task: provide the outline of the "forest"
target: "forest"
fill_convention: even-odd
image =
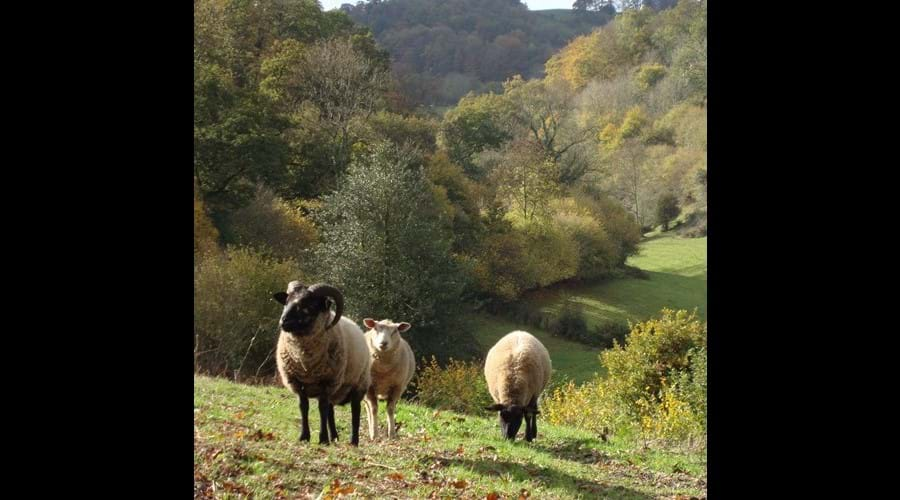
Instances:
[[[413,104],[445,106],[453,105],[468,92],[500,91],[505,80],[517,74],[529,79],[542,76],[546,60],[572,39],[608,22],[615,12],[609,8],[545,11],[532,11],[516,0],[449,0],[441,2],[410,0],[375,1],[341,6],[355,22],[370,28],[378,43],[391,54],[393,74],[408,101]]]

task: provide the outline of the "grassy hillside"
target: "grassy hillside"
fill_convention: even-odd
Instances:
[[[657,313],[664,307],[692,310],[696,307],[700,317],[705,319],[707,298],[706,269],[707,238],[683,238],[668,234],[652,236],[642,243],[639,255],[630,258],[628,264],[647,272],[648,279],[628,277],[595,284],[568,286],[545,291],[531,296],[530,302],[545,311],[556,312],[566,299],[581,305],[590,326],[605,320],[624,321],[644,320]]]
[[[335,409],[340,442],[332,447],[297,442],[299,414],[295,397],[282,387],[252,387],[195,375],[194,382],[194,498],[318,498],[334,498],[337,490],[348,495],[366,497],[424,498],[428,497],[483,498],[494,492],[501,498],[520,498],[521,493],[534,498],[672,498],[678,495],[705,496],[706,456],[633,450],[614,439],[606,444],[590,434],[573,429],[539,423],[539,436],[533,443],[502,441],[498,436],[496,416],[474,417],[434,411],[426,407],[405,403],[398,405],[399,438],[391,442],[372,443],[363,432],[358,449],[348,446],[349,406]],[[313,441],[317,441],[317,407],[311,402]],[[361,428],[368,425],[363,415]]]

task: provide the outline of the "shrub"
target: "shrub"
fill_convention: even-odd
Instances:
[[[658,223],[662,224],[663,227],[663,231],[668,231],[670,222],[678,216],[680,212],[677,197],[671,193],[667,193],[659,198],[656,213]]]
[[[588,341],[588,328],[583,313],[579,307],[572,302],[567,300],[562,307],[558,316],[556,319],[552,333],[563,337],[582,342]]]
[[[194,306],[195,370],[219,374],[226,370],[228,375],[266,375],[274,372],[274,360],[272,356],[277,340],[277,323],[282,307],[270,298],[272,293],[282,290],[289,281],[303,278],[296,262],[291,259],[279,260],[252,249],[229,247],[223,254],[211,254],[196,266],[194,272]]]
[[[488,391],[482,363],[465,362],[451,359],[443,369],[433,355],[431,359],[421,370],[415,383],[416,396],[420,403],[439,409],[471,414],[476,415],[484,415],[486,406],[492,405],[493,401]]]
[[[576,385],[572,380],[558,386],[547,392],[541,403],[541,410],[551,424],[572,426],[598,433],[614,429],[621,433],[630,423],[623,417],[623,413],[615,406],[613,398],[609,397],[603,379],[596,378],[581,385]]]
[[[575,198],[558,199],[554,204],[554,223],[577,243],[579,248],[579,262],[576,277],[583,279],[595,279],[607,276],[619,261],[618,249],[607,233],[598,214],[592,212],[590,204],[586,204]]]
[[[282,200],[266,187],[258,187],[255,196],[249,204],[232,212],[226,219],[226,241],[236,245],[251,247],[269,253],[273,256],[281,259],[292,258],[300,262],[306,262],[308,250],[314,246],[318,239],[317,231],[314,225],[302,215],[299,209]]]
[[[614,348],[601,353],[602,364],[608,369],[608,382],[612,395],[625,410],[632,415],[639,416],[641,412],[640,400],[656,400],[666,380],[672,381],[679,372],[688,370],[690,362],[689,353],[693,348],[706,346],[706,329],[697,318],[696,313],[663,309],[659,318],[655,318],[633,325],[624,345],[617,344]]]
[[[555,388],[543,401],[543,410],[551,423],[576,426],[599,433],[610,431],[623,435],[638,433],[652,444],[666,446],[699,439],[700,446],[705,446],[706,414],[706,329],[693,313],[664,309],[659,317],[633,325],[624,345],[615,340],[613,348],[601,353],[602,362],[609,372],[604,378],[598,377],[580,386],[570,382]]]
[[[219,234],[206,212],[205,207],[200,197],[196,179],[194,185],[194,252],[195,256],[202,257],[207,254],[218,250],[218,244]]]
[[[622,344],[629,333],[629,327],[625,324],[612,321],[606,321],[595,326],[592,333],[598,347],[605,348],[610,348],[617,344]]]
[[[523,291],[549,285],[576,276],[580,256],[577,242],[559,227],[533,225],[523,227],[515,227],[502,232],[488,234],[484,239],[479,250],[475,270],[475,278],[478,291],[505,301],[515,300]]]

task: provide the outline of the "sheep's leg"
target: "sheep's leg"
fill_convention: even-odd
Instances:
[[[351,394],[351,413],[352,417],[351,438],[350,444],[357,447],[359,443],[359,432],[361,408],[361,401],[364,395],[354,390]]]
[[[318,407],[320,418],[320,429],[319,444],[329,444],[328,428],[328,417],[330,404],[326,396],[323,395],[318,398]]]
[[[388,400],[387,407],[388,433],[388,437],[392,438],[396,437],[395,416],[395,411],[396,405],[402,394],[401,390],[398,388],[392,391]]]
[[[309,401],[307,397],[303,393],[299,397],[300,402],[301,424],[301,433],[299,439],[301,441],[310,441],[310,431],[308,419]]]
[[[375,440],[377,436],[378,427],[377,422],[377,407],[378,403],[374,388],[370,388],[367,393],[365,399],[367,411],[367,423],[368,421],[370,439]]]
[[[335,422],[335,405],[329,403],[328,426],[330,431],[331,441],[335,441],[338,439],[338,435]]]
[[[537,418],[537,408],[536,399],[533,399],[528,406],[526,416],[526,441],[532,441],[537,435],[537,426],[536,422]]]
[[[526,416],[526,432],[525,439],[529,442],[533,440],[536,435],[536,417],[533,413],[529,412]]]

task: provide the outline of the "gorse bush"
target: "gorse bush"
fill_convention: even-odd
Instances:
[[[272,294],[283,289],[290,280],[303,279],[296,261],[290,259],[280,260],[252,249],[230,247],[220,254],[210,254],[194,268],[194,307],[195,369],[203,372],[237,377],[255,375],[265,376],[274,372],[274,351],[278,333],[278,321],[282,307],[271,298]]]
[[[431,360],[421,369],[415,382],[416,396],[420,403],[439,409],[471,414],[476,415],[482,415],[486,413],[484,408],[491,405],[493,401],[488,391],[482,365],[478,363],[460,361],[451,359],[443,369],[438,363],[436,358],[432,356]]]
[[[615,342],[615,347],[601,353],[601,359],[608,373],[580,386],[571,383],[555,388],[543,402],[544,411],[551,423],[577,426],[599,432],[610,431],[626,435],[638,432],[645,440],[661,445],[669,445],[697,440],[703,446],[706,426],[706,329],[694,313],[664,309],[659,317],[633,325],[624,345]]]

